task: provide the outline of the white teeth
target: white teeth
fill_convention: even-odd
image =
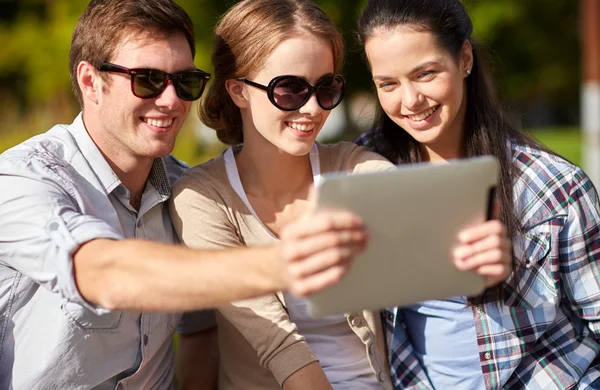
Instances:
[[[165,128],[169,126],[173,123],[173,119],[160,119],[162,120],[149,118],[144,118],[145,122],[152,126],[157,127]]]
[[[315,124],[313,123],[307,124],[303,124],[291,122],[287,122],[288,126],[292,128],[303,132],[307,132],[312,130],[315,128]]]
[[[423,120],[427,118],[435,112],[438,106],[434,106],[436,107],[431,107],[431,108],[419,114],[415,115],[408,115],[408,118],[413,121],[419,121]]]

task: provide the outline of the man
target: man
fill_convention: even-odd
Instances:
[[[199,98],[209,75],[194,68],[194,41],[191,20],[181,8],[169,0],[92,0],[74,30],[70,58],[70,70],[74,90],[83,111],[70,126],[60,125],[0,155],[0,361],[0,389],[163,389],[172,387],[173,367],[172,335],[182,311],[198,310],[234,300],[285,289],[304,295],[330,285],[343,275],[351,258],[365,246],[366,234],[359,219],[346,212],[318,213],[304,217],[287,227],[278,246],[221,251],[196,251],[171,244],[176,241],[166,207],[171,185],[185,168],[169,154],[193,100]],[[207,316],[205,326],[213,325]]]

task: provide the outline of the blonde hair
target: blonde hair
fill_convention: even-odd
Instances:
[[[333,53],[335,71],[339,72],[342,66],[344,53],[344,45],[342,37],[336,26],[318,6],[309,0],[243,0],[228,10],[217,24],[212,56],[214,70],[213,81],[199,109],[199,115],[202,122],[216,131],[219,139],[226,144],[235,145],[243,142],[241,111],[233,102],[225,87],[225,82],[230,79],[250,76],[258,72],[267,58],[281,42],[294,36],[301,32],[307,32],[321,38],[330,45]]]

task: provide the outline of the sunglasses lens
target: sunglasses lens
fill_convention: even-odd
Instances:
[[[145,98],[155,97],[163,91],[166,85],[167,80],[167,76],[165,72],[147,69],[149,70],[139,71],[135,74],[133,83],[134,87],[134,92],[138,97]]]
[[[288,110],[295,110],[302,106],[308,99],[310,91],[310,84],[306,81],[300,78],[292,76],[285,77],[277,81],[272,90],[273,98],[278,107]]]
[[[342,99],[345,85],[343,78],[339,76],[331,76],[321,81],[317,86],[317,99],[322,108],[329,110],[332,109],[338,105]]]
[[[186,73],[181,73],[179,77],[176,82],[176,90],[179,97],[184,100],[194,100],[198,99],[201,95],[204,87],[205,80],[199,72],[184,72]]]
[[[278,80],[272,87],[272,97],[275,105],[284,110],[296,110],[306,103],[310,97],[313,89],[307,81],[301,78],[294,76],[287,76]],[[316,95],[319,105],[324,109],[328,110],[332,109],[338,105],[343,97],[345,86],[344,79],[340,76],[329,76],[322,80],[316,87]]]

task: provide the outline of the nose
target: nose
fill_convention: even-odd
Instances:
[[[424,100],[422,93],[418,89],[414,84],[409,82],[402,85],[402,104],[409,110],[417,109],[423,104]]]
[[[316,93],[313,93],[310,97],[308,101],[301,107],[300,106],[299,112],[303,114],[307,114],[313,116],[317,115],[319,113],[323,110],[318,103],[316,96]]]
[[[169,80],[167,85],[165,89],[161,94],[157,96],[155,101],[158,106],[167,107],[165,108],[172,109],[182,104],[182,100],[177,95],[175,88],[171,80]]]

